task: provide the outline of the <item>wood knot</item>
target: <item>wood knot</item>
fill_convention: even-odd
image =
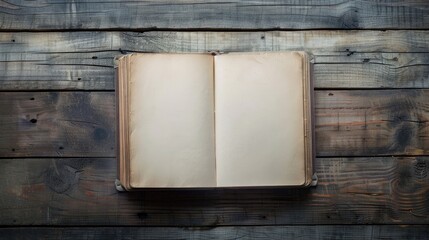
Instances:
[[[53,160],[51,165],[48,169],[45,174],[45,184],[53,191],[60,194],[70,191],[78,182],[82,171],[81,168],[84,167],[80,164],[73,164],[73,160],[71,161]]]
[[[139,212],[138,211],[137,216],[140,220],[144,220],[144,219],[148,218],[148,214],[144,212]]]
[[[346,49],[347,54],[345,55],[349,56],[354,55],[352,54],[356,53],[356,51],[352,51],[348,49]]]
[[[104,129],[100,128],[96,128],[93,133],[93,138],[94,140],[99,141],[106,139],[108,137],[108,133]]]
[[[351,9],[347,11],[340,17],[339,22],[341,23],[341,27],[344,28],[358,28],[359,26],[359,20],[358,11],[355,9]]]
[[[429,167],[425,160],[420,159],[416,159],[418,160],[414,163],[414,174],[417,179],[425,179],[428,175]]]

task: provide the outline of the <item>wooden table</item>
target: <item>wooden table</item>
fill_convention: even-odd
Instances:
[[[7,225],[0,229],[0,238],[87,239],[121,238],[126,239],[205,239],[292,238],[424,239],[429,237],[429,4],[425,1],[291,1],[184,1],[180,2],[96,1],[9,1],[0,1],[0,189],[0,224]],[[314,55],[314,75],[317,155],[315,167],[319,177],[319,186],[309,189],[270,189],[183,191],[149,191],[119,194],[113,185],[116,175],[115,140],[114,56],[132,52],[205,52],[213,50],[229,51],[277,51],[304,50]]]

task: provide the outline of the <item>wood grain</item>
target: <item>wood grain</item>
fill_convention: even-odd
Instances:
[[[0,157],[115,157],[115,105],[114,92],[73,92],[3,92],[0,97]],[[319,90],[315,92],[316,156],[379,156],[402,155],[429,155],[429,90],[409,90],[356,90],[352,91],[342,90]]]
[[[429,149],[429,95],[429,91],[425,90],[359,90],[355,91],[315,91],[316,145],[317,156],[369,156],[392,155],[429,155]]]
[[[328,239],[334,240],[347,239],[375,240],[396,239],[425,239],[429,234],[429,228],[424,225],[361,225],[355,226],[333,225],[320,225],[318,226],[239,226],[207,228],[201,227],[186,227],[182,228],[174,227],[87,227],[82,228],[72,227],[48,227],[40,228],[30,227],[25,229],[8,227],[0,229],[0,239],[12,240],[17,239],[23,240],[30,239],[43,239],[48,240],[52,239],[59,240],[94,239],[158,239],[162,240],[175,239],[191,239],[195,240],[200,239],[238,239],[242,240],[251,239]]]
[[[19,157],[28,156],[53,156],[57,157],[66,156],[114,156],[115,142],[115,112],[114,93],[110,92],[4,92],[0,94],[0,156],[4,157],[9,156]]]
[[[239,225],[360,224],[429,224],[429,157],[405,158],[386,157],[382,158],[318,158],[315,162],[315,169],[318,173],[319,183],[317,187],[306,189],[287,189],[283,188],[196,190],[149,190],[141,192],[118,193],[113,184],[116,177],[116,158],[100,158],[0,159],[0,195],[1,207],[0,224],[15,225],[115,225],[174,226],[203,226],[207,227]]]
[[[85,1],[63,1],[59,2],[31,1],[2,1],[1,6],[1,29],[12,30],[70,30],[89,29],[93,30],[106,29],[188,29],[322,29],[427,29],[429,22],[429,9],[426,1],[367,1],[363,0],[355,1],[330,0],[324,1],[291,1],[251,1],[235,0],[226,2],[212,1],[185,1],[177,2],[169,0],[159,1],[103,1],[87,0]]]
[[[273,32],[104,32],[52,32],[44,33],[10,32],[0,34],[0,70],[0,90],[61,90],[65,89],[102,90],[114,90],[114,80],[113,57],[119,55],[132,52],[203,52],[218,50],[225,52],[244,51],[280,51],[303,50],[314,55],[314,84],[316,88],[324,89],[341,88],[427,88],[429,84],[429,31],[275,31]]]
[[[406,1],[329,0],[319,1],[290,0],[282,1],[188,1],[174,2],[170,0],[154,1],[19,1],[0,1],[0,217],[0,224],[10,225],[0,228],[0,239],[222,239],[426,239],[429,234],[429,157],[429,132],[428,128],[429,44],[429,6],[426,0]],[[183,191],[148,191],[136,193],[117,193],[113,186],[116,175],[116,161],[114,157],[115,120],[113,56],[132,52],[206,52],[211,50],[230,51],[280,51],[305,50],[314,55],[314,81],[316,90],[316,134],[318,158],[314,164],[320,178],[319,187],[308,189],[267,189]]]

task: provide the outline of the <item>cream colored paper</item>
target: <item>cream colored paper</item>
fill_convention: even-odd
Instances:
[[[303,114],[304,110],[303,95],[303,56],[295,51],[288,53],[259,53],[231,54],[219,55],[215,57],[215,91],[216,125],[216,149],[217,187],[247,186],[303,185],[306,180],[304,154],[304,123]]]
[[[131,56],[131,77],[129,86],[130,110],[129,124],[130,132],[130,185],[134,188],[163,187],[216,187],[214,140],[213,64],[213,57],[208,54],[140,54]]]

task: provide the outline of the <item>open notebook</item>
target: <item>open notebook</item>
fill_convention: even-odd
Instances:
[[[275,186],[308,186],[312,179],[312,142],[310,65],[308,55],[303,52],[277,52],[275,53],[232,53],[216,55],[207,54],[132,54],[123,56],[117,59],[117,87],[119,174],[120,185],[127,190],[143,188],[197,188]]]

